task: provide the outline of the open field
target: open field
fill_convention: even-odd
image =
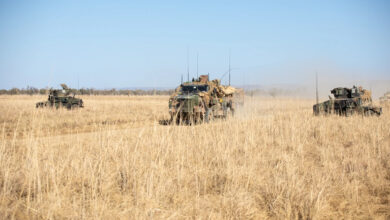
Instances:
[[[235,118],[194,126],[162,126],[157,121],[168,118],[168,97],[160,96],[138,97],[82,97],[86,108],[74,111],[42,109],[35,109],[35,102],[46,99],[42,96],[0,96],[0,218],[20,219],[31,218],[56,219],[68,218],[79,219],[132,219],[137,218],[168,219],[206,218],[217,219],[341,219],[390,219],[390,112],[385,108],[382,117],[313,117],[312,112],[313,101],[300,99],[247,97],[245,106],[239,110]]]

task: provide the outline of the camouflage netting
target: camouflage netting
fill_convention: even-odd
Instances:
[[[227,95],[231,95],[235,93],[237,90],[236,88],[229,86],[221,86],[221,89],[223,93]]]
[[[169,109],[171,117],[170,121],[173,122],[175,119],[177,124],[181,121],[189,121],[193,120],[197,122],[207,121],[215,117],[226,117],[229,113],[233,115],[235,109],[236,103],[243,104],[243,90],[239,90],[231,86],[223,86],[218,78],[211,81],[209,81],[208,75],[201,75],[198,79],[194,79],[189,82],[185,82],[180,85],[171,96],[169,100]]]

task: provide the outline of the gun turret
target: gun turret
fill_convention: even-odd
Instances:
[[[351,89],[347,88],[337,87],[339,88],[334,88],[331,92],[334,96],[336,99],[341,98],[351,98],[351,91],[352,93]]]

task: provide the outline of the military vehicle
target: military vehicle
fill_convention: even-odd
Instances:
[[[174,123],[178,124],[182,123],[189,124],[207,122],[217,117],[226,117],[234,114],[235,107],[234,96],[236,89],[230,86],[223,86],[220,84],[220,80],[215,80],[209,81],[208,75],[201,75],[198,79],[183,83],[178,87],[176,89],[174,94],[170,97],[169,102],[170,123]]]
[[[332,114],[336,114],[344,116],[349,116],[354,114],[371,115],[381,115],[383,108],[374,106],[372,104],[371,92],[360,87],[353,86],[353,88],[344,88],[340,87],[338,88],[334,88],[331,92],[335,98],[329,96],[329,100],[317,104],[313,106],[313,114],[318,115],[325,114],[323,115]]]
[[[386,92],[383,96],[379,98],[381,106],[382,105],[390,105],[390,91],[388,92]]]
[[[83,103],[82,99],[76,98],[75,99],[75,94],[71,95],[71,91],[67,86],[66,84],[61,84],[62,89],[58,90],[52,89],[50,89],[48,99],[47,101],[41,102],[36,103],[36,108],[50,107],[58,109],[59,108],[64,107],[68,109],[73,109],[83,107]]]

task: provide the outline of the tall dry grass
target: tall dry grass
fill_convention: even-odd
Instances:
[[[390,217],[390,115],[386,109],[381,117],[313,117],[311,108],[312,100],[251,98],[247,97],[245,106],[237,112],[236,117],[196,126],[163,126],[158,124],[158,120],[168,118],[167,97],[83,97],[86,107],[77,111],[36,109],[33,103],[45,97],[11,96],[0,96],[0,103],[0,188],[0,215],[4,218],[17,219],[32,218],[55,219],[67,218],[80,219],[114,219],[153,218],[162,219],[211,218],[262,219],[266,218],[283,219],[367,219],[372,218],[385,219]]]

